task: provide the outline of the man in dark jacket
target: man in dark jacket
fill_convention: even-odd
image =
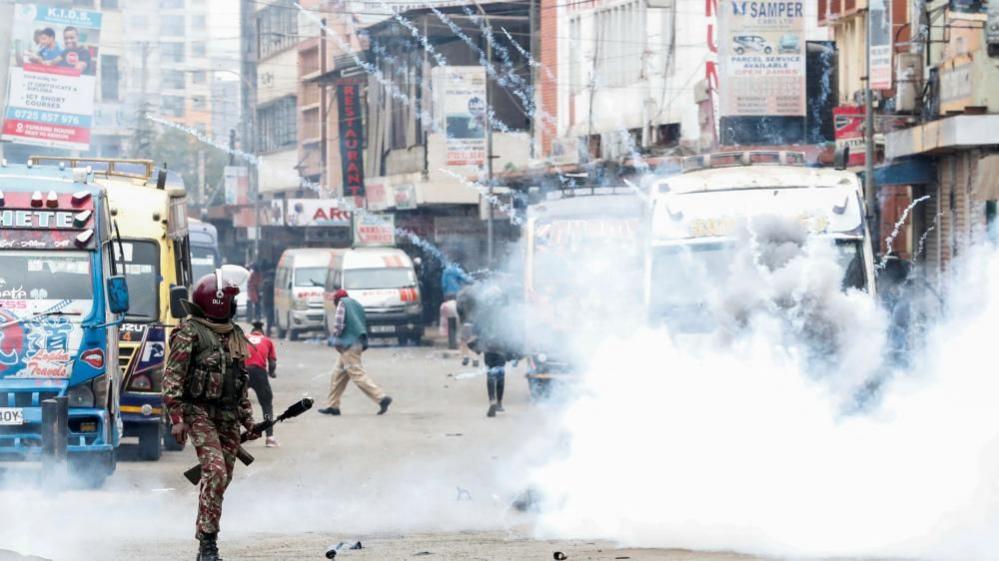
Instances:
[[[244,427],[250,440],[260,437],[255,432],[251,405],[247,396],[248,378],[245,361],[249,354],[248,343],[242,331],[232,320],[235,313],[235,298],[249,273],[241,267],[225,265],[214,273],[203,277],[195,284],[189,308],[192,314],[173,330],[163,376],[163,398],[172,425],[171,434],[181,445],[190,437],[202,467],[196,528],[196,536],[200,543],[197,561],[220,561],[217,545],[223,496],[232,478],[236,454],[240,445],[240,427]]]
[[[336,305],[335,320],[333,331],[333,345],[339,353],[339,357],[332,373],[328,404],[326,408],[320,409],[319,413],[340,416],[340,401],[348,383],[351,379],[365,394],[379,405],[379,416],[386,412],[392,400],[366,373],[361,362],[362,353],[367,347],[367,327],[364,309],[357,301],[351,298],[345,290],[339,288],[334,295],[334,301]]]

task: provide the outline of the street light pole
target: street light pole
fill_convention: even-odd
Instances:
[[[257,67],[255,2],[251,0],[240,0],[241,56],[240,76],[242,83],[242,102],[243,132],[242,137],[243,151],[249,154],[256,154],[256,97]],[[255,233],[253,243],[252,262],[258,261],[260,249],[260,202],[258,164],[248,166],[249,190],[253,198],[254,228]]]
[[[488,186],[487,215],[487,264],[491,269],[494,264],[495,243],[494,224],[494,209],[493,146],[492,100],[490,86],[489,73],[487,72],[485,77],[486,107],[486,166]],[[478,10],[485,22],[486,40],[486,63],[492,66],[492,28],[489,16],[478,1],[473,0]]]
[[[869,3],[867,15],[866,60],[866,87],[864,91],[865,111],[865,168],[864,187],[865,201],[869,223],[872,227],[870,233],[873,239],[877,241],[879,232],[875,231],[877,224],[873,223],[876,216],[876,206],[877,202],[875,190],[874,173],[874,146],[873,91],[871,87],[871,49],[873,24],[872,11]]]

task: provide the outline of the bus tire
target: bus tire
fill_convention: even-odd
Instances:
[[[145,461],[155,461],[159,460],[162,454],[162,423],[153,423],[140,426],[137,431],[139,439],[139,458]]]

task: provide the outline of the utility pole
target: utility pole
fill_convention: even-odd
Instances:
[[[494,264],[495,244],[494,221],[493,146],[492,100],[490,87],[489,72],[486,72],[485,81],[486,103],[486,166],[488,186],[487,214],[487,264],[491,269]],[[492,67],[492,30],[489,16],[477,1],[476,6],[484,19],[486,32],[486,63]]]
[[[324,195],[330,191],[328,175],[328,106],[326,82],[327,64],[327,44],[326,29],[327,19],[322,17],[320,33],[320,75],[319,79],[320,97],[320,188]]]
[[[869,4],[867,15],[866,60],[866,86],[864,94],[865,102],[865,170],[864,191],[868,222],[870,226],[870,234],[875,241],[875,245],[879,250],[879,226],[876,222],[877,213],[877,201],[874,178],[874,135],[873,102],[873,91],[871,87],[871,52],[873,19]]]
[[[205,153],[204,149],[198,149],[198,170],[197,191],[195,195],[195,200],[197,205],[198,215],[200,219],[204,214],[204,198],[207,191],[205,184],[206,175],[205,164]]]
[[[256,155],[256,99],[257,69],[257,38],[255,8],[256,2],[252,0],[240,0],[241,58],[240,76],[242,84],[241,88],[242,116],[242,151],[248,154]],[[252,259],[255,263],[259,259],[261,230],[260,221],[260,200],[258,166],[253,163],[247,166],[250,193],[253,201],[254,225],[255,234],[253,242]]]
[[[236,136],[236,129],[230,129],[229,134],[229,156],[228,165],[233,166],[235,163]]]

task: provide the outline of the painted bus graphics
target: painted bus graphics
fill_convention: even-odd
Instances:
[[[42,401],[64,395],[68,402],[67,450],[71,471],[95,485],[115,471],[116,453],[122,432],[117,393],[121,377],[118,363],[116,315],[127,307],[127,295],[120,292],[124,285],[110,249],[111,231],[106,194],[84,170],[61,170],[31,166],[0,165],[0,461],[30,461],[42,458]]]
[[[186,298],[192,275],[185,188],[179,175],[162,171],[155,174],[152,161],[134,160],[127,163],[138,168],[127,175],[109,176],[106,186],[121,238],[121,255],[131,298],[130,308],[120,332],[120,362],[125,374],[121,395],[121,407],[125,436],[139,438],[139,457],[153,462],[161,457],[163,446],[172,451],[184,448],[171,438],[163,438],[166,419],[162,404],[161,387],[163,367],[167,353],[170,331],[186,313],[180,300]]]

